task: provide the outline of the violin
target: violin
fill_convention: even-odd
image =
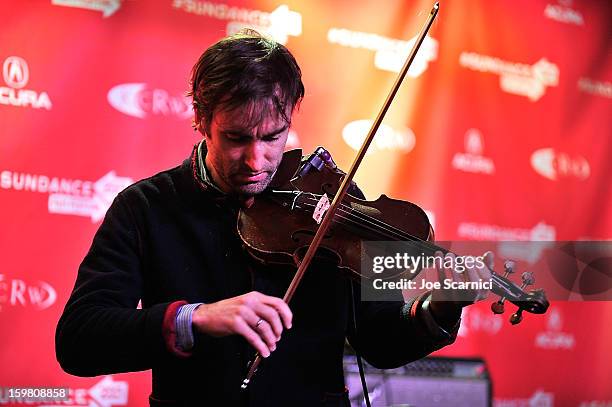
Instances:
[[[304,165],[300,165],[301,150],[293,150],[286,153],[268,189],[257,197],[252,205],[239,211],[237,223],[237,231],[248,253],[262,263],[273,264],[300,265],[319,227],[316,217],[317,208],[331,196],[335,196],[345,175],[335,164],[326,150],[319,146]],[[404,242],[427,255],[433,255],[437,252],[450,253],[448,249],[435,244],[434,231],[424,210],[414,203],[390,198],[383,194],[377,200],[369,201],[347,194],[325,234],[315,256],[331,262],[354,278],[372,279],[371,270],[362,270],[362,249],[367,242]],[[504,264],[505,276],[499,275],[488,265],[491,275],[491,291],[500,296],[500,300],[492,305],[492,311],[499,314],[504,312],[504,302],[508,301],[518,306],[519,310],[511,319],[512,324],[520,323],[522,311],[537,314],[545,313],[549,305],[543,290],[524,291],[526,286],[534,284],[535,280],[532,273],[523,273],[523,285],[519,286],[507,278],[514,270],[514,263],[507,260]],[[412,279],[420,274],[421,269],[407,274]],[[392,278],[397,276],[387,274],[386,278]]]
[[[308,267],[316,256],[334,261],[338,267],[360,277],[361,248],[365,241],[411,241],[429,255],[439,251],[444,254],[450,252],[434,244],[434,232],[424,211],[413,203],[392,199],[382,194],[376,201],[363,200],[348,193],[350,188],[355,186],[353,178],[424,39],[439,11],[439,3],[435,3],[386,99],[347,174],[337,168],[328,152],[321,148],[301,167],[301,151],[286,152],[271,183],[263,194],[259,194],[252,205],[239,211],[237,223],[238,233],[249,253],[255,258],[264,262],[296,265],[297,270],[283,298],[286,303],[290,302]],[[492,305],[492,311],[497,314],[504,312],[505,301],[509,301],[518,306],[518,311],[510,317],[511,324],[518,324],[522,319],[522,311],[538,314],[544,313],[549,305],[543,290],[524,291],[525,287],[534,283],[533,274],[525,272],[522,276],[523,284],[518,286],[507,278],[514,268],[513,262],[505,262],[505,276],[498,275],[489,267],[491,273],[492,291],[500,296],[500,300]],[[241,386],[245,390],[262,359],[257,353]]]

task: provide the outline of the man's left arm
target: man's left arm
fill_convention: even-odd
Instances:
[[[353,288],[354,298],[355,322],[349,330],[349,342],[370,364],[380,368],[394,368],[421,358],[454,342],[458,333],[462,308],[487,297],[488,290],[478,290],[438,289],[426,292],[405,302],[400,301],[372,302],[361,301],[359,290]],[[438,269],[438,278],[441,283],[446,279],[465,282],[476,281],[489,281],[491,276],[488,265],[492,264],[492,254],[488,253],[484,257],[485,261],[481,267],[473,267],[461,272],[450,268]]]

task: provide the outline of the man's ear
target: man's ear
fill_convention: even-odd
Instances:
[[[204,121],[201,115],[196,111],[193,121],[192,125],[194,129],[194,131],[197,131],[201,133],[203,137],[206,137],[207,135]]]
[[[210,138],[210,126],[206,124],[205,120],[201,120],[199,123],[198,129],[199,131],[205,139],[208,138]]]

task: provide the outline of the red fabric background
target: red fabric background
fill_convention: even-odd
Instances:
[[[327,146],[340,166],[347,168],[356,152],[350,146],[360,139],[359,120],[373,119],[396,75],[377,66],[397,63],[395,57],[417,33],[431,6],[427,1],[288,1],[283,4],[273,1],[120,1],[54,0],[1,3],[0,60],[3,64],[0,104],[0,386],[65,386],[73,389],[72,405],[145,405],[150,386],[148,373],[84,379],[63,374],[54,357],[53,336],[55,325],[74,282],[76,270],[110,201],[125,185],[175,165],[186,158],[197,139],[190,127],[190,112],[184,98],[191,67],[206,47],[238,26],[253,24],[282,36],[302,67],[307,95],[294,122],[291,146],[310,152],[318,145]],[[441,1],[441,12],[419,57],[422,65],[404,83],[376,141],[356,179],[369,198],[384,194],[418,203],[432,214],[438,239],[606,240],[612,237],[610,181],[612,69],[611,38],[612,5],[606,1],[538,0]],[[506,317],[492,316],[486,303],[467,309],[460,338],[444,355],[485,357],[492,373],[496,405],[612,406],[610,302],[554,302],[546,316],[530,316],[518,327],[508,325]]]

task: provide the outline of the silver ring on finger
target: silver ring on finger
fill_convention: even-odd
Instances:
[[[261,324],[265,321],[264,320],[260,318],[255,325],[255,328],[258,328],[260,325]]]

